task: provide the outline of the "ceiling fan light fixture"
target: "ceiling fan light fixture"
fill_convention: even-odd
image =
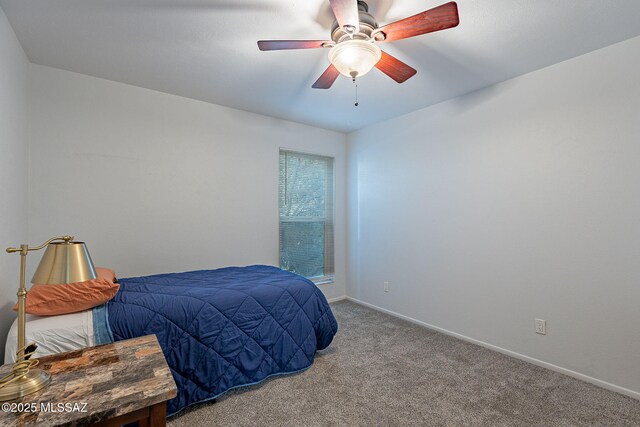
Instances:
[[[342,75],[352,78],[361,77],[368,73],[379,61],[382,54],[381,50],[377,45],[370,41],[357,39],[350,39],[342,42],[331,48],[328,55],[329,60]]]

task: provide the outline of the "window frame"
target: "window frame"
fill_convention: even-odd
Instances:
[[[335,204],[336,198],[335,190],[336,184],[336,160],[334,156],[328,154],[308,151],[302,151],[298,149],[293,149],[281,146],[278,150],[278,230],[278,267],[282,268],[280,263],[281,259],[282,246],[282,242],[280,237],[282,218],[280,214],[280,195],[279,191],[280,185],[280,174],[279,163],[281,153],[286,152],[292,154],[323,157],[331,159],[331,173],[332,177],[331,184],[331,203],[332,211],[330,224],[332,229],[332,235],[331,242],[328,243],[326,237],[324,246],[325,256],[325,262],[323,268],[327,265],[326,261],[327,245],[331,243],[332,247],[330,252],[332,256],[331,264],[333,267],[333,272],[330,274],[324,274],[320,276],[309,277],[303,276],[317,285],[331,284],[335,282],[335,220],[336,208]],[[318,217],[300,217],[303,218],[309,218],[309,221],[295,219],[289,222],[299,221],[300,222],[324,222],[326,227],[327,219],[327,211],[323,220]]]

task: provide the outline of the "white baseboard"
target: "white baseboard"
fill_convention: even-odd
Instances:
[[[472,338],[441,328],[413,318],[388,310],[352,297],[346,296],[339,299],[346,299],[353,302],[410,322],[463,340],[501,353],[533,364],[545,368],[555,371],[615,392],[640,400],[640,392],[629,389],[577,372],[531,357]]]
[[[333,298],[326,300],[330,303],[332,303],[348,299],[349,298],[345,295],[344,295],[342,296],[341,296]]]

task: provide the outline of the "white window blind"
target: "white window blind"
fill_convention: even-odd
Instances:
[[[291,271],[311,279],[316,283],[321,282],[332,281],[334,276],[334,159],[330,157],[280,150],[279,197],[280,225],[279,233],[280,249],[280,268]]]

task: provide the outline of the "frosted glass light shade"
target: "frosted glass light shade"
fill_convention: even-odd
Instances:
[[[377,45],[370,41],[354,39],[342,42],[330,49],[328,56],[330,61],[342,75],[353,78],[361,77],[369,72],[377,63],[381,57],[381,50]]]

